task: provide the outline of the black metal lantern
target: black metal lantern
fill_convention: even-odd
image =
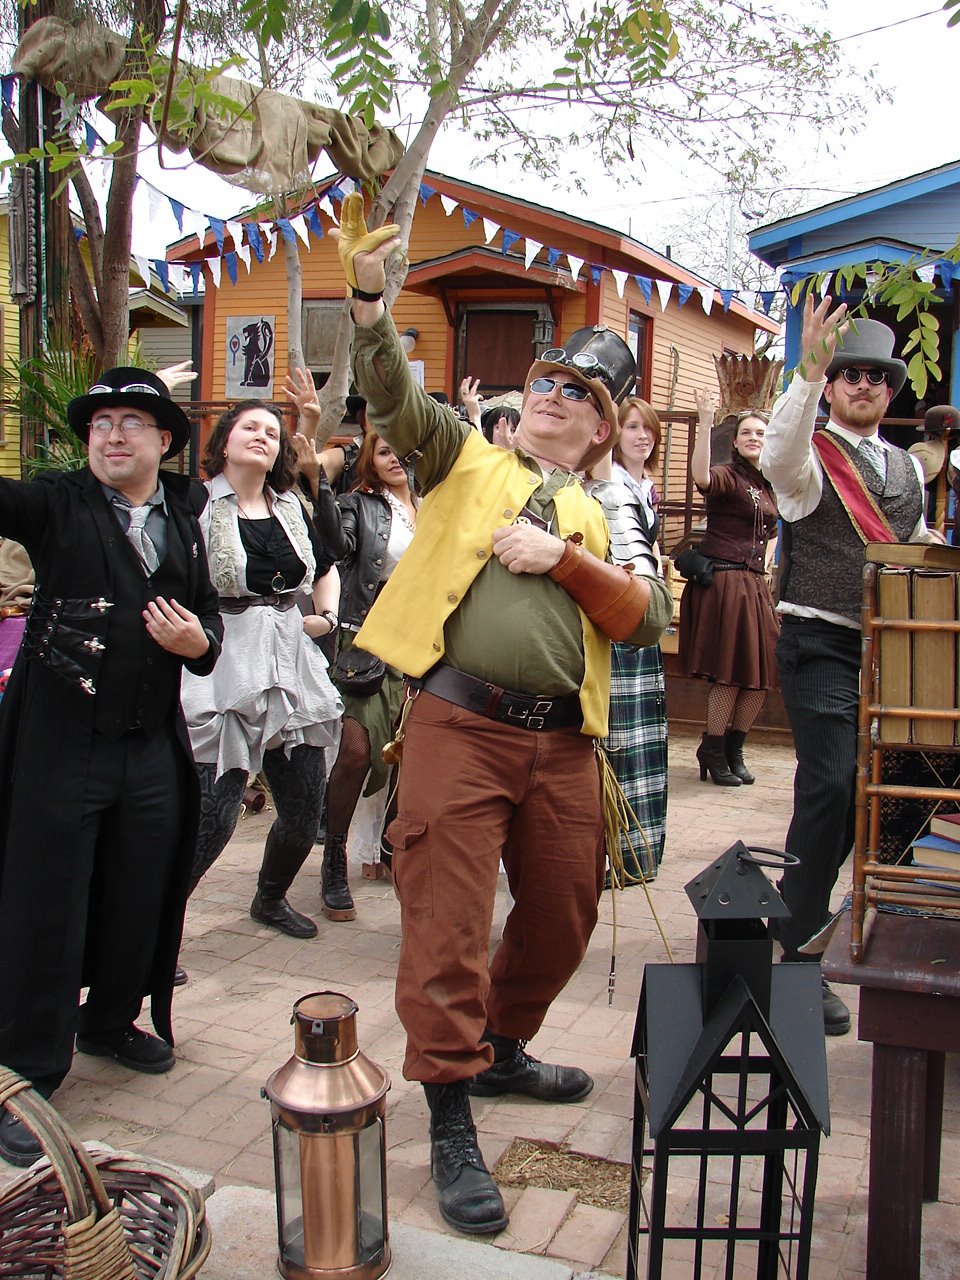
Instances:
[[[662,1276],[666,1241],[681,1241],[691,1280],[714,1274],[740,1280],[754,1274],[758,1280],[804,1280],[808,1276],[820,1134],[830,1132],[820,969],[817,964],[773,964],[773,939],[764,921],[790,913],[760,867],[782,867],[788,855],[749,849],[740,841],[685,887],[699,918],[696,964],[645,966],[633,1051],[637,1063],[627,1277],[636,1280],[642,1267],[641,1240],[646,1237],[646,1280]],[[643,1157],[653,1161],[648,1186],[644,1185]]]

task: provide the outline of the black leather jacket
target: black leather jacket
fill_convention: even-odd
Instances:
[[[341,577],[340,624],[356,630],[365,621],[381,583],[386,549],[392,518],[391,509],[386,499],[368,490],[358,490],[338,498],[341,516],[343,555],[339,568]]]

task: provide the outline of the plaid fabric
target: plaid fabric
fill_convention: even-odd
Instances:
[[[667,729],[663,664],[659,645],[639,649],[614,642],[611,647],[612,668],[611,675],[610,732],[604,744],[618,781],[642,828],[647,842],[635,827],[629,832],[632,853],[625,837],[620,841],[625,868],[630,875],[654,876],[662,858],[664,847],[667,798]]]

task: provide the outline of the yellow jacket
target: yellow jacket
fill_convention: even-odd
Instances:
[[[448,476],[426,495],[418,513],[416,535],[369,614],[357,637],[356,644],[412,677],[422,676],[443,658],[445,625],[492,554],[492,531],[515,520],[540,477],[522,465],[515,454],[492,447],[473,431],[466,439]],[[602,738],[607,734],[610,674],[610,649],[608,640],[581,611],[586,676],[580,691],[584,735]],[[554,504],[560,537],[582,532],[585,548],[601,559],[606,558],[610,535],[600,505],[585,494],[577,482],[557,492]]]

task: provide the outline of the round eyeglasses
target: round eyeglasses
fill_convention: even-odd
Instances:
[[[843,380],[850,385],[858,385],[864,377],[871,386],[879,386],[887,381],[887,375],[882,369],[873,368],[845,367],[839,372]]]

